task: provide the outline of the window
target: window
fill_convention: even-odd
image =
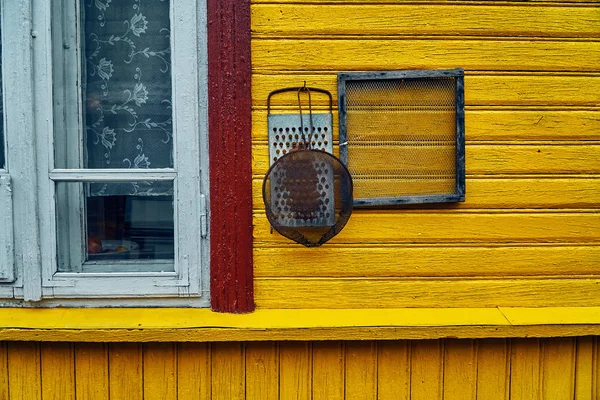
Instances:
[[[33,0],[33,15],[6,0],[1,15],[5,23],[15,16],[31,19],[34,29],[26,30],[12,23],[21,40],[3,41],[12,46],[23,46],[13,52],[29,58],[25,67],[33,76],[32,82],[25,71],[14,70],[15,80],[7,83],[13,92],[30,89],[33,110],[32,130],[7,128],[7,141],[22,142],[6,153],[10,174],[24,172],[30,178],[12,201],[19,219],[4,226],[14,226],[16,272],[14,276],[0,275],[0,281],[13,281],[0,286],[0,297],[30,300],[44,299],[48,305],[208,305],[208,232],[207,221],[208,167],[205,3],[201,1],[150,0],[96,1],[67,1]],[[4,187],[10,176],[5,172],[0,189],[0,204],[7,202]],[[36,196],[32,204],[19,203],[28,195]],[[32,247],[31,253],[22,257],[28,242]],[[26,46],[32,39],[34,46],[29,54]],[[0,240],[9,241],[8,234],[3,233]],[[6,64],[20,60],[4,58]]]

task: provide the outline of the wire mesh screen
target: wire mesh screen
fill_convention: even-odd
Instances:
[[[463,86],[457,86],[457,76],[435,76],[413,77],[409,74],[398,78],[372,79],[353,79],[351,74],[346,74],[349,78],[340,83],[344,110],[340,114],[340,133],[342,150],[341,155],[353,178],[355,205],[414,203],[423,202],[456,201],[458,169],[462,166],[457,161],[457,125],[457,120],[462,114],[457,113],[457,99],[462,99],[457,93]]]

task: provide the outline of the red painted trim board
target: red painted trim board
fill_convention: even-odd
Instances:
[[[244,313],[254,311],[252,244],[251,130],[251,73],[250,50],[250,0],[207,0],[208,24],[208,64],[210,196],[210,246],[211,306],[215,312]]]

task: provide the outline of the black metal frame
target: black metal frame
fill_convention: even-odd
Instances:
[[[387,80],[434,78],[454,77],[456,84],[456,174],[455,193],[450,194],[389,197],[381,198],[354,198],[354,207],[369,206],[384,206],[410,204],[439,203],[461,202],[465,201],[466,186],[465,181],[465,148],[464,93],[464,69],[454,69],[452,70],[414,70],[392,71],[354,72],[338,73],[338,97],[339,119],[340,151],[340,159],[348,167],[348,147],[346,97],[346,82],[350,81],[371,80]]]

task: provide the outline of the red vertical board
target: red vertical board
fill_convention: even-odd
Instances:
[[[253,288],[252,234],[251,141],[251,73],[250,50],[250,0],[207,0],[208,24],[208,65],[210,193],[211,197],[210,214],[211,218],[210,229],[211,306],[214,311],[237,313],[254,311]]]

